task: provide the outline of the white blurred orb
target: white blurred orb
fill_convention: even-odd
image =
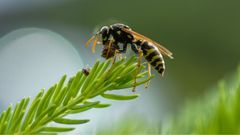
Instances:
[[[78,53],[75,49],[68,41],[58,34],[48,30],[35,28],[24,28],[12,32],[8,34],[0,39],[0,103],[1,111],[7,107],[11,103],[15,103],[21,100],[23,97],[34,96],[43,88],[48,88],[55,83],[60,79],[62,75],[66,74],[69,76],[71,76],[77,72],[83,66],[83,62]]]

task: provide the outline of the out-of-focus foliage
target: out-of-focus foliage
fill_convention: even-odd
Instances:
[[[113,126],[103,129],[98,129],[97,134],[101,135],[122,134],[135,135],[142,134],[140,135],[157,134],[193,134],[240,134],[240,116],[239,118],[240,110],[240,66],[239,68],[237,77],[228,81],[227,80],[228,84],[226,84],[226,81],[220,81],[218,88],[215,88],[215,91],[207,93],[206,97],[200,99],[196,101],[192,101],[183,108],[181,112],[170,120],[164,121],[160,124],[149,123],[145,118],[140,116],[126,117],[121,120]]]
[[[66,75],[62,77],[60,81],[45,92],[44,90],[40,91],[38,95],[34,98],[30,106],[29,105],[30,98],[25,98],[20,101],[14,108],[10,105],[7,110],[2,112],[0,118],[0,134],[30,134],[47,133],[45,134],[53,133],[70,131],[75,129],[71,127],[53,126],[48,126],[49,122],[53,122],[67,125],[70,124],[82,124],[90,121],[86,119],[81,120],[79,119],[72,119],[66,118],[67,115],[80,113],[88,110],[94,108],[102,108],[107,107],[111,104],[103,104],[98,101],[88,101],[97,96],[101,96],[108,99],[119,100],[129,100],[138,97],[138,95],[124,95],[110,94],[105,92],[114,90],[118,90],[126,88],[131,88],[135,79],[136,71],[140,71],[137,67],[136,59],[137,58],[133,57],[127,61],[125,58],[111,65],[112,60],[108,60],[104,62],[96,62],[91,70],[89,75],[87,76],[81,71],[74,76],[65,85]],[[137,77],[139,80],[136,84],[136,86],[140,85],[146,82],[151,78],[143,78],[147,73],[147,71],[143,72],[138,72]],[[143,69],[145,67],[143,65],[139,68]],[[30,107],[27,109],[28,105]]]
[[[108,127],[99,129],[96,133],[98,135],[151,135],[160,134],[161,132],[160,124],[152,123],[150,122],[145,118],[138,114],[131,114],[126,117],[119,118],[122,120],[120,120]]]
[[[207,97],[199,99],[197,102],[191,103],[184,108],[180,115],[175,118],[170,125],[170,128],[166,130],[166,133],[175,134],[175,133],[194,134],[240,134],[240,116],[239,118],[240,110],[240,68],[239,66],[238,73],[235,79],[230,80],[228,86],[224,80],[219,82],[219,86],[214,92],[216,93],[210,93]]]

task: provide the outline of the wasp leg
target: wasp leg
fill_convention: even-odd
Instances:
[[[140,71],[141,65],[141,61],[143,56],[143,52],[142,52],[141,48],[138,48],[138,54],[139,54],[137,66],[136,72],[134,80],[133,87],[132,91],[135,92],[136,85],[137,81],[137,76]]]
[[[147,88],[148,87],[150,83],[151,71],[151,64],[148,63],[148,77],[149,81],[145,84],[145,88]]]
[[[112,42],[113,44],[113,39],[110,39],[108,46],[108,48],[106,57],[108,58],[109,54],[111,50]]]
[[[119,50],[115,50],[113,59],[112,64],[112,66],[115,62],[118,56],[119,54],[120,56],[120,54]]]

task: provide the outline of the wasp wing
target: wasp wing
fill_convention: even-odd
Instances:
[[[122,30],[133,35],[136,39],[141,40],[145,40],[149,42],[153,43],[153,45],[157,47],[159,50],[161,52],[165,55],[172,59],[173,59],[172,52],[167,49],[158,43],[149,38],[142,35],[130,29],[122,28]]]

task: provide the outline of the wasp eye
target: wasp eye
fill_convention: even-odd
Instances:
[[[109,27],[107,26],[103,26],[100,31],[100,36],[102,40],[103,41],[107,41],[107,40],[109,33]]]
[[[106,26],[104,26],[100,29],[100,33],[108,33],[108,29],[110,29]]]

